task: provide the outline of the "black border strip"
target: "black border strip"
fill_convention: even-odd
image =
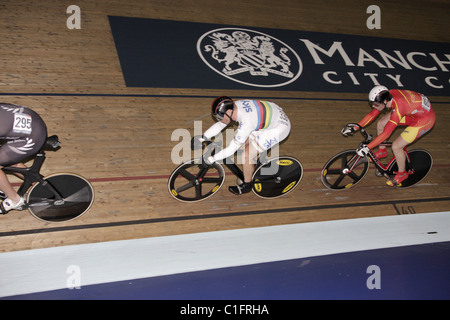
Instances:
[[[212,99],[218,97],[211,95],[188,95],[166,94],[114,94],[94,93],[90,94],[78,93],[0,93],[0,96],[41,96],[68,97],[72,96],[77,97],[104,97],[143,98],[159,98],[163,97],[168,98],[208,98]],[[321,98],[293,97],[265,97],[264,95],[264,99],[271,99],[294,100],[314,100],[337,101],[367,101],[363,99],[329,98]],[[250,96],[232,96],[236,99],[243,98],[253,98]]]
[[[207,98],[212,99],[218,97],[211,95],[193,95],[149,94],[125,94],[91,93],[93,94],[85,93],[1,93],[0,91],[0,96],[41,96],[68,97],[72,96],[77,97],[119,97],[130,98],[128,97],[137,98],[159,98],[163,97],[172,98]],[[276,97],[264,96],[264,100],[265,99],[293,100],[302,100],[306,101],[310,100],[315,101],[351,101],[366,102],[367,99],[334,98],[326,98],[304,97]],[[263,98],[260,96],[256,97],[252,97],[250,94],[245,96],[232,96],[236,99],[251,98]],[[432,101],[432,104],[450,104],[450,101]]]
[[[395,204],[404,203],[417,203],[443,201],[450,201],[450,197],[443,197],[441,198],[417,199],[412,199],[385,201],[359,203],[341,204],[321,205],[301,207],[256,210],[224,213],[186,216],[162,218],[149,219],[103,223],[85,225],[69,226],[46,228],[27,230],[23,230],[4,232],[0,232],[0,237],[14,236],[31,234],[35,234],[55,232],[80,230],[110,227],[115,227],[158,223],[206,219],[217,218],[223,218],[239,216],[244,216],[265,214],[274,213],[283,213],[301,211],[320,210],[342,208],[363,207],[385,205],[393,205],[397,213],[400,214]]]

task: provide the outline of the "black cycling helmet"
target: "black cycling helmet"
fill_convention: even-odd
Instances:
[[[228,109],[229,110],[233,110],[234,108],[234,103],[232,99],[226,96],[220,96],[213,101],[212,106],[211,112],[214,117],[219,120],[223,119]],[[231,121],[231,116],[230,119]]]

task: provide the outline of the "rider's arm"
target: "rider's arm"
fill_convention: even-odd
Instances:
[[[341,130],[341,132],[344,136],[353,135],[353,133],[361,128],[366,126],[372,122],[380,113],[380,111],[374,109],[369,113],[360,121],[358,123],[359,126],[348,124]]]
[[[213,156],[212,155],[212,159],[209,160],[213,162],[218,161],[224,159],[225,159],[231,156],[240,148],[242,144],[237,142],[235,139],[233,139],[227,148],[224,149],[219,152]]]
[[[371,123],[380,113],[380,111],[374,109],[369,113],[360,121],[357,123],[362,127],[364,127]],[[360,127],[355,127],[355,130],[358,130],[359,128]]]
[[[212,162],[220,160],[225,159],[233,155],[247,140],[253,130],[252,129],[249,125],[240,125],[237,131],[236,132],[234,137],[230,144],[224,149],[219,152],[209,159]]]
[[[204,138],[208,140],[209,140],[213,137],[217,136],[217,135],[228,125],[219,121],[214,124],[207,130],[205,132],[203,135]]]

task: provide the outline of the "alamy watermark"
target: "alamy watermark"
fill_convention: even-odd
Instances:
[[[381,289],[381,270],[379,266],[377,265],[371,265],[367,268],[366,273],[370,275],[366,281],[366,285],[369,290],[377,289]]]
[[[68,14],[72,14],[67,18],[66,25],[69,30],[77,29],[81,29],[81,11],[79,6],[75,5],[71,5],[67,7],[66,12]]]
[[[189,130],[181,128],[176,129],[172,132],[171,139],[172,142],[179,142],[172,148],[171,155],[171,160],[173,164],[178,165],[194,159],[203,159],[205,150],[199,148],[192,150],[191,146],[191,142],[194,137],[201,137],[203,133],[202,121],[194,121],[194,129],[193,136]],[[244,151],[244,145],[240,147],[236,153],[236,157],[232,156],[222,160],[218,160],[217,163],[222,163],[229,164],[233,163],[241,165],[245,163],[257,164],[259,159],[260,163],[264,163],[266,158],[275,158],[279,156],[279,140],[276,136],[269,139],[263,139],[259,142],[261,145],[270,146],[269,151],[260,153],[258,158],[254,158],[246,159],[247,156]],[[234,139],[236,132],[232,129],[225,129],[214,138],[214,148],[209,151],[213,154],[216,154],[230,145],[231,141]],[[278,165],[277,161],[272,161],[269,165],[263,168],[261,172],[264,175],[274,175],[278,170]]]
[[[371,6],[367,7],[366,14],[371,14],[367,20],[366,23],[367,28],[372,30],[375,29],[381,29],[381,10],[379,6],[375,5],[369,5]]]
[[[67,267],[66,272],[69,275],[66,280],[66,287],[69,289],[81,289],[81,268],[77,265],[71,265]]]

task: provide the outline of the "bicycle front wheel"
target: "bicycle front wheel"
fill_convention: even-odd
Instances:
[[[94,191],[92,185],[84,178],[74,174],[62,173],[48,176],[44,178],[44,183],[39,182],[32,187],[27,197],[28,211],[35,217],[40,220],[50,222],[63,222],[72,220],[79,217],[89,210],[94,200]],[[52,187],[63,198],[61,200],[57,198],[51,188]]]
[[[366,174],[368,172],[369,164],[367,157],[362,158],[356,154],[356,150],[347,150],[337,154],[328,161],[323,168],[321,175],[321,180],[325,187],[332,189],[344,189],[349,188],[357,184]]]
[[[201,175],[200,174],[203,169],[199,165],[199,161],[202,159],[193,159],[175,168],[168,181],[168,189],[171,196],[180,201],[185,202],[192,202],[204,200],[210,197],[218,191],[224,183],[225,177],[225,170],[221,164],[215,163],[209,167],[205,173]]]
[[[253,175],[253,192],[258,196],[264,198],[274,198],[283,196],[294,190],[302,178],[303,174],[303,169],[299,160],[289,156],[282,156],[277,158],[271,159],[257,168]]]

